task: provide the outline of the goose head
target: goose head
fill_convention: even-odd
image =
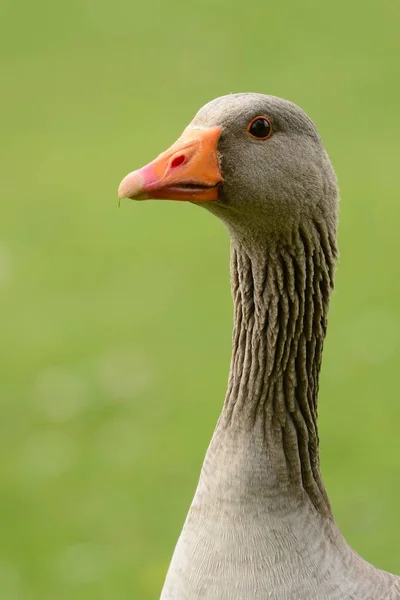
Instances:
[[[316,128],[307,115],[294,103],[276,97],[253,93],[224,95],[202,107],[177,141],[149,164],[127,175],[120,184],[118,196],[141,200],[150,198],[186,201],[201,205],[221,218],[227,226],[233,239],[257,241],[286,238],[301,225],[305,231],[311,222],[324,220],[334,237],[336,233],[337,205],[338,192],[335,175]]]

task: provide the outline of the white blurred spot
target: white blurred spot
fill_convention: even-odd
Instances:
[[[9,280],[11,276],[12,272],[12,261],[11,254],[8,248],[2,243],[0,243],[0,286],[6,284]]]
[[[82,412],[87,404],[88,400],[88,391],[86,382],[74,372],[59,368],[54,368],[43,371],[39,374],[35,382],[34,390],[37,404],[49,419],[56,421],[65,421],[74,418]]]
[[[104,576],[106,570],[109,565],[109,561],[106,550],[102,547],[91,543],[79,543],[66,548],[58,561],[57,568],[60,578],[66,582],[79,585],[96,581],[100,579]]]
[[[138,353],[129,349],[120,349],[109,354],[101,358],[98,363],[97,370],[98,379],[101,386],[105,391],[115,399],[124,400],[133,399],[148,389],[152,380],[152,374],[148,364],[145,361]]]
[[[23,587],[21,575],[16,567],[10,563],[2,562],[0,564],[0,597],[5,600],[18,600],[22,599]]]
[[[60,475],[67,471],[75,459],[77,454],[77,448],[76,443],[73,438],[63,433],[56,431],[47,431],[31,436],[27,441],[22,450],[22,470],[24,476],[37,476],[52,477]]]

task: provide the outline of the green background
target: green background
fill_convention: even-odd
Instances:
[[[116,190],[122,175],[152,159],[175,139],[203,103],[218,95],[238,91],[258,91],[288,97],[303,107],[316,122],[338,173],[341,188],[340,263],[330,316],[320,393],[320,428],[323,472],[337,519],[346,537],[365,558],[388,570],[400,572],[399,525],[400,521],[399,382],[400,362],[399,203],[400,6],[397,0],[271,2],[206,0],[201,2],[104,0],[2,0],[0,7],[0,178],[1,196],[0,229],[0,404],[0,596],[2,600],[157,600],[174,545],[193,494],[202,460],[223,400],[229,363],[232,316],[228,274],[228,240],[224,227],[209,214],[190,205],[168,202],[124,203],[117,211]]]

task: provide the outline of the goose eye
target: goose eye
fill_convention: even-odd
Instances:
[[[247,131],[250,136],[256,139],[265,140],[269,138],[272,132],[272,127],[270,121],[265,117],[257,116],[250,122],[247,128]]]

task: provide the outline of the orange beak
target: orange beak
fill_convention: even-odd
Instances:
[[[185,130],[180,138],[166,151],[161,154],[153,161],[147,165],[127,175],[121,182],[118,192],[119,198],[129,198],[138,200],[151,199],[166,199],[199,202],[210,202],[218,199],[218,188],[222,180],[219,164],[217,146],[221,131],[221,127],[213,127],[208,129],[189,128]]]

